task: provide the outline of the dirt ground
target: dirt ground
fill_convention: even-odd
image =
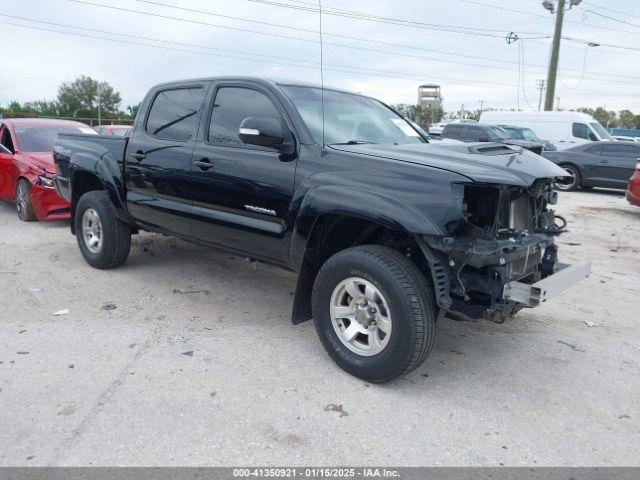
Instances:
[[[84,262],[66,223],[19,223],[12,205],[0,204],[0,466],[99,465],[359,465],[570,466],[640,465],[640,209],[629,206],[619,192],[562,192],[558,211],[569,219],[570,232],[559,239],[561,258],[566,261],[593,260],[593,273],[586,281],[540,308],[523,312],[509,324],[442,322],[432,356],[408,377],[385,385],[370,385],[339,370],[322,349],[311,322],[292,327],[289,320],[295,276],[277,269],[159,235],[136,235],[128,262],[116,271],[95,271]],[[68,308],[66,316],[53,313]]]

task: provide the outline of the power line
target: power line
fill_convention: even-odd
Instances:
[[[498,38],[502,39],[507,32],[505,29],[489,29],[451,25],[432,24],[388,17],[376,16],[362,12],[340,9],[341,10],[324,8],[322,14],[373,22],[390,24],[414,28],[418,28],[470,35]],[[272,0],[248,0],[246,1],[272,6],[316,13],[318,12],[317,7],[293,5]],[[538,35],[545,39],[548,35],[540,32],[521,32],[524,34]],[[486,32],[500,32],[500,35],[492,34]]]
[[[585,2],[585,4],[590,5],[594,8],[596,8],[602,10],[624,15],[624,16],[636,18],[640,18],[640,16],[631,14],[630,13],[612,9],[595,4],[590,1],[589,2]]]
[[[264,63],[266,57],[271,64],[317,69],[319,62],[308,61],[288,58],[238,52],[238,55],[227,53],[229,50],[222,50],[222,54],[217,52],[221,49],[208,48],[212,51],[201,51],[133,41],[104,37],[96,35],[68,32],[40,27],[18,24],[10,22],[2,22],[2,24],[72,36],[98,39],[125,44],[131,44],[181,52],[237,59]],[[387,78],[423,80],[425,75],[405,72],[391,72],[364,68],[360,67],[356,68],[348,65],[324,63],[328,66],[333,67],[324,69],[344,73],[365,73],[369,75]],[[467,85],[467,80],[439,76],[434,78],[445,81]],[[504,83],[479,81],[474,81],[474,83],[491,86],[498,86],[503,87],[512,85]],[[164,40],[152,39],[141,37],[153,41],[167,43],[176,43]],[[103,31],[100,33],[108,33],[114,35],[125,36],[120,34]],[[257,58],[247,57],[250,55]],[[129,37],[136,37],[129,35],[125,35]]]
[[[319,63],[315,62],[268,55],[242,53],[232,54],[229,50],[225,50],[208,47],[198,46],[198,48],[206,48],[211,51],[205,51],[174,47],[165,44],[171,44],[186,45],[181,43],[147,37],[140,37],[101,30],[98,32],[121,37],[138,38],[163,43],[162,45],[146,43],[118,38],[111,38],[85,33],[67,32],[48,28],[17,24],[10,22],[2,22],[3,24],[17,27],[50,32],[70,36],[104,40],[116,43],[150,47],[186,53],[237,59],[252,62],[265,63],[265,58],[272,64],[312,69],[316,70]],[[349,65],[335,64],[325,64],[325,70],[343,73],[366,73],[367,75],[385,78],[422,80],[425,75],[405,72],[392,72],[362,68],[356,68]],[[504,83],[473,80],[473,84],[502,87],[512,87],[515,85]],[[469,81],[462,79],[437,76],[435,80],[468,85]],[[59,24],[64,27],[92,30],[84,27],[71,27]],[[640,94],[620,94],[624,96],[640,96]],[[583,94],[593,95],[597,92],[584,92]],[[572,93],[575,95],[580,93]]]
[[[270,36],[275,36],[312,43],[318,43],[318,41],[285,35],[238,28],[153,13],[123,8],[80,0],[69,0],[76,3],[124,11],[128,13],[135,13],[208,26],[236,30]],[[394,52],[388,52],[370,48],[333,42],[325,42],[325,44],[338,47],[406,57],[451,64],[451,63],[487,69],[499,69],[512,71],[512,69],[481,64],[464,62],[450,59],[443,59],[425,56]],[[267,22],[229,16],[208,11],[175,6],[155,1],[145,0],[135,0],[139,2],[201,14],[215,16],[253,23],[317,34],[317,31]],[[452,52],[429,49],[417,48],[413,46],[379,41],[344,35],[333,34],[324,32],[323,35],[402,48],[408,48],[420,51],[429,51],[451,56]],[[595,72],[589,72],[590,75],[594,75],[615,78],[625,78],[635,83],[637,77]],[[453,55],[502,63],[513,64],[517,63],[498,59],[457,54],[453,53]],[[546,66],[533,64],[529,66],[546,70]],[[623,81],[615,81],[619,83],[628,83]]]
[[[531,12],[523,10],[514,9],[486,3],[475,0],[458,0],[458,1],[483,7],[496,9],[502,11],[506,11],[531,16],[548,19],[546,15]],[[587,24],[570,20],[565,20],[565,22],[582,26],[583,27],[593,28],[603,30],[639,35],[640,32],[629,31],[627,30],[613,29],[610,27],[599,25],[595,25]]]
[[[607,15],[588,9],[583,9],[583,10],[610,20],[635,27],[640,29],[640,25],[621,20],[611,16]]]

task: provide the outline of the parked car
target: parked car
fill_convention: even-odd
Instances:
[[[480,118],[481,122],[500,124],[513,125],[532,129],[539,137],[547,139],[556,146],[557,150],[563,150],[573,146],[594,141],[611,140],[610,134],[604,129],[600,123],[591,116],[580,112],[564,111],[547,111],[525,112],[503,111],[488,111],[482,113]]]
[[[95,134],[92,128],[74,120],[26,119],[0,119],[0,199],[7,201],[15,201],[19,218],[24,221],[65,219],[69,217],[69,203],[56,193],[54,185],[55,169],[52,152],[56,137],[60,132],[72,133]]]
[[[144,99],[129,139],[60,135],[55,146],[58,191],[73,204],[74,218],[71,227],[83,256],[93,268],[115,268],[127,259],[132,233],[145,229],[166,233],[290,269],[299,275],[293,301],[292,322],[297,324],[313,318],[323,346],[341,368],[370,382],[385,382],[413,370],[430,354],[438,322],[447,314],[463,320],[485,316],[500,323],[520,309],[537,305],[588,275],[589,263],[566,268],[558,262],[554,238],[563,232],[563,221],[552,211],[558,195],[552,186],[553,178],[566,174],[561,168],[531,152],[502,145],[430,144],[405,120],[381,102],[368,97],[337,90],[249,78],[210,78],[163,84],[152,88]]]
[[[510,125],[498,125],[510,134],[511,138],[530,141],[539,143],[543,145],[543,151],[557,151],[557,147],[547,140],[543,140],[537,137],[535,133],[529,128]]]
[[[525,148],[537,154],[542,153],[543,147],[542,143],[525,140],[515,139],[506,131],[502,128],[496,125],[483,124],[451,123],[446,125],[442,133],[442,138],[449,138],[466,142],[495,142],[510,145],[514,145]]]
[[[635,171],[629,181],[626,192],[626,197],[629,202],[630,203],[637,206],[640,206],[640,159],[638,157]]]
[[[130,129],[132,127],[129,125],[104,125],[100,126],[93,127],[99,135],[112,136],[124,137]]]
[[[576,190],[580,188],[602,187],[609,188],[625,189],[629,178],[633,173],[636,166],[636,159],[640,157],[640,144],[629,142],[593,142],[557,152],[543,152],[543,156],[565,169],[569,176],[558,180],[555,184],[559,190]]]

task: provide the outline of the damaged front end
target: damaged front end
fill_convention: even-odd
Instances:
[[[450,234],[446,236],[424,236],[419,243],[431,267],[438,303],[442,311],[461,319],[470,320],[483,318],[501,323],[522,308],[536,306],[590,274],[590,264],[569,267],[558,262],[558,249],[554,242],[555,237],[565,231],[566,221],[551,208],[557,201],[557,192],[553,189],[552,179],[537,179],[530,187],[473,183],[452,185],[453,196],[464,219],[450,227]]]

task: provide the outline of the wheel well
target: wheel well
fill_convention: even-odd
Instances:
[[[75,224],[74,220],[75,214],[75,210],[78,200],[86,193],[90,191],[100,190],[104,190],[104,186],[96,175],[89,172],[79,171],[74,174],[72,181],[71,215],[71,230],[74,235],[75,233]]]
[[[577,177],[577,181],[579,186],[581,186],[582,178],[582,172],[579,166],[569,161],[565,161],[563,162],[559,162],[557,165],[562,168],[569,166],[576,170],[578,176]]]
[[[317,219],[308,240],[299,273],[294,302],[292,320],[295,325],[311,318],[311,293],[316,275],[319,270],[326,260],[339,251],[356,246],[370,244],[384,245],[394,249],[407,256],[418,265],[419,269],[423,272],[427,271],[428,263],[413,236],[408,232],[383,225],[367,219],[345,215],[324,215]]]

